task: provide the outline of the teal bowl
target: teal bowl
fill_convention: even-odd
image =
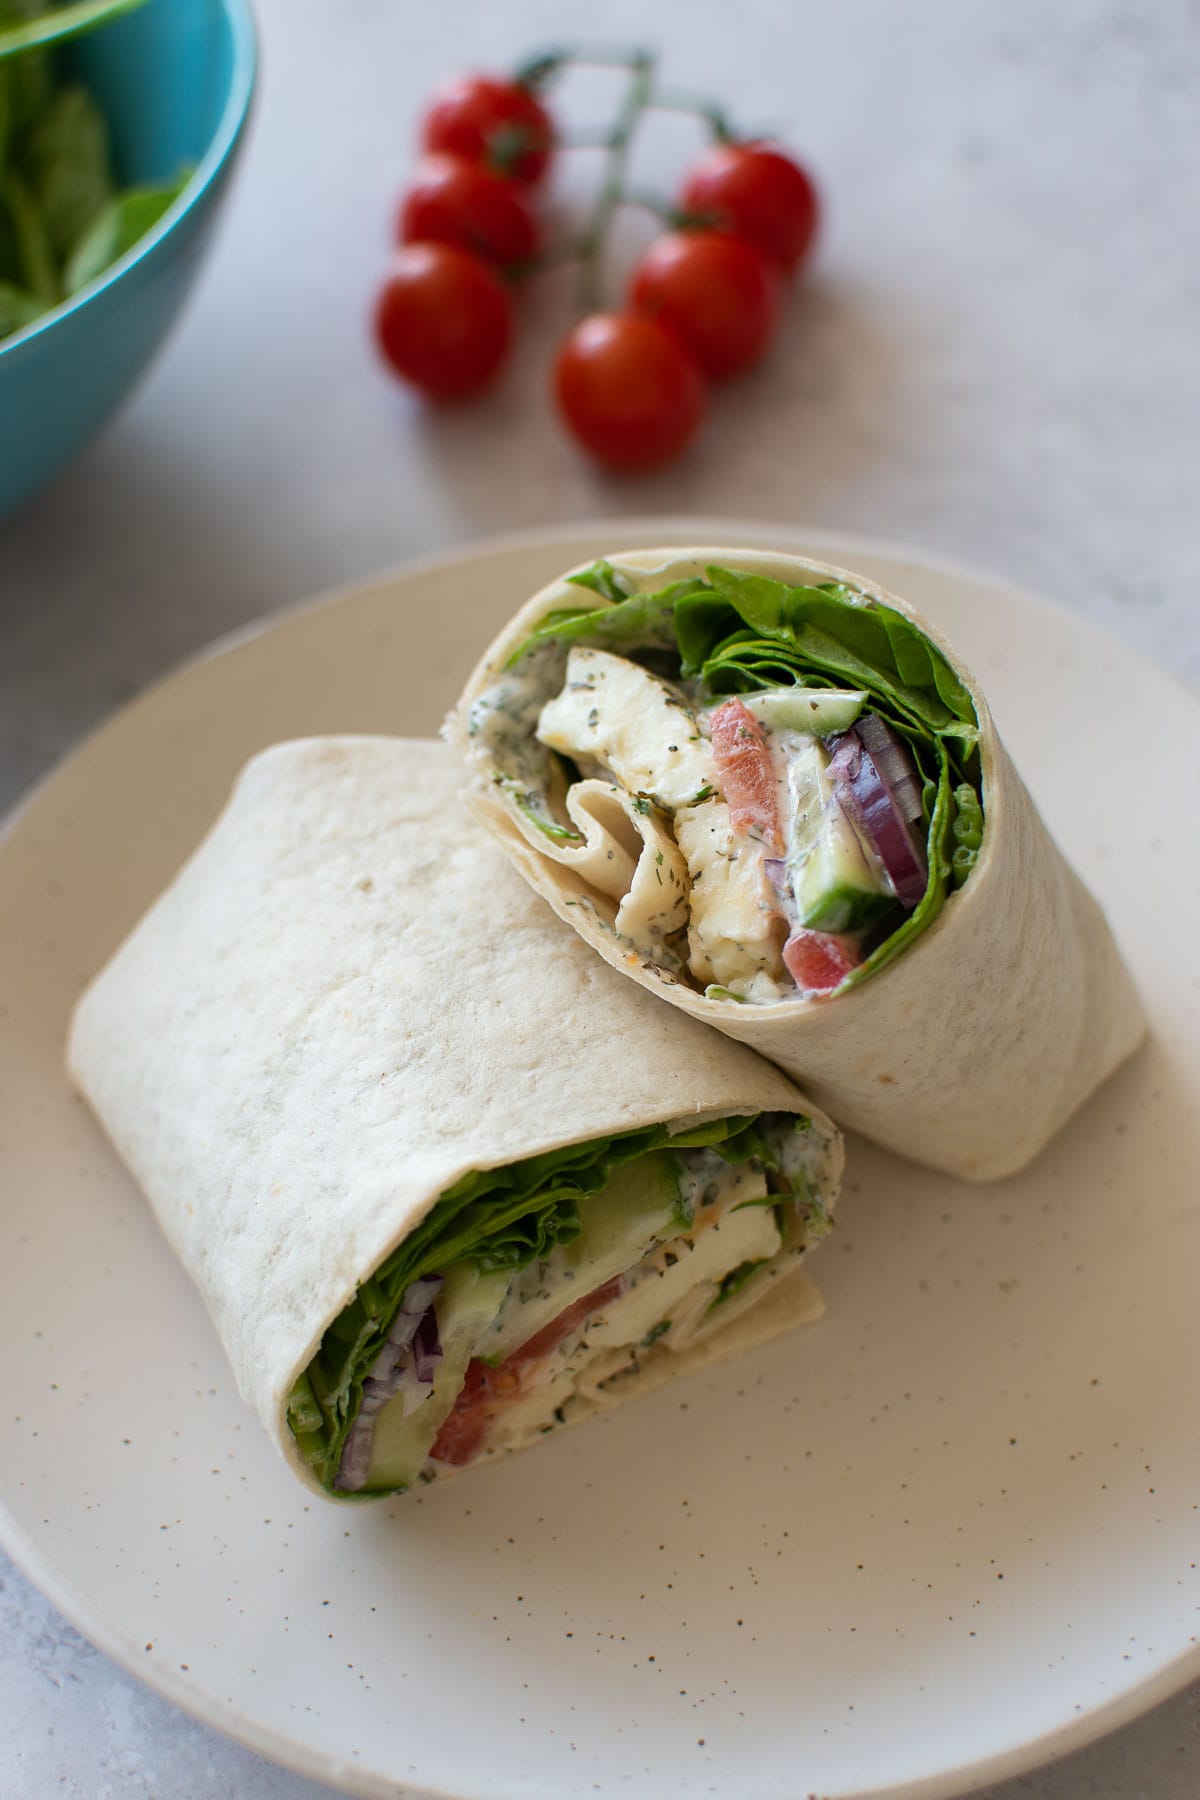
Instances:
[[[108,118],[117,177],[125,186],[168,182],[183,164],[195,165],[192,179],[155,227],[96,281],[58,308],[0,343],[0,517],[28,498],[80,450],[127,397],[163,343],[195,278],[217,214],[248,116],[256,72],[255,35],[248,0],[153,0],[78,40],[69,51],[72,67],[91,89]]]

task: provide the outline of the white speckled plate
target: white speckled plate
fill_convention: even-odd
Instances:
[[[973,1191],[854,1142],[839,1228],[817,1267],[831,1307],[822,1326],[472,1478],[373,1509],[327,1507],[298,1489],[241,1405],[201,1306],[60,1069],[60,1043],[71,1000],[208,824],[243,758],[278,737],[322,731],[432,731],[483,643],[518,602],[562,566],[625,542],[786,541],[783,532],[678,520],[502,541],[285,617],[183,669],[123,711],[35,793],[0,846],[0,1539],[31,1577],[92,1640],[171,1698],[270,1757],[364,1795],[745,1800],[945,1796],[1022,1769],[1113,1727],[1200,1673],[1199,1131],[1200,1055],[1200,706],[1165,674],[1089,625],[992,583],[865,545],[805,533],[801,547],[899,588],[938,621],[985,680],[999,723],[1053,829],[1107,907],[1145,995],[1154,1039],[1021,1179]]]

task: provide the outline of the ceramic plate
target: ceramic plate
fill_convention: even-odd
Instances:
[[[506,541],[413,569],[274,621],[176,673],[112,720],[35,793],[0,848],[0,1364],[0,1538],[23,1569],[91,1640],[170,1698],[269,1757],[363,1795],[748,1800],[950,1795],[1023,1769],[1117,1725],[1198,1674],[1200,1170],[1198,1166],[1200,706],[1164,673],[1083,621],[984,580],[852,541],[678,520]],[[433,731],[483,644],[523,598],[564,566],[618,546],[693,541],[778,544],[852,566],[902,592],[939,624],[985,682],[999,726],[1061,843],[1104,902],[1146,999],[1153,1040],[1021,1178],[978,1191],[853,1142],[839,1226],[816,1266],[830,1309],[820,1326],[463,1481],[367,1509],[326,1505],[298,1488],[241,1404],[200,1304],[59,1066],[65,1020],[76,994],[210,823],[245,757],[295,733]]]

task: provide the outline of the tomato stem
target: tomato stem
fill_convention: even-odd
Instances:
[[[697,215],[685,214],[658,195],[647,190],[625,189],[621,196],[621,203],[646,211],[673,229],[695,222]]]
[[[725,112],[714,102],[705,97],[678,90],[657,89],[650,104],[654,110],[680,113],[700,119],[706,123],[715,141],[721,143],[737,142],[737,136]]]
[[[611,136],[605,178],[584,235],[584,249],[581,257],[579,296],[581,308],[586,312],[598,310],[601,303],[601,261],[613,215],[624,197],[624,183],[632,137],[651,97],[656,58],[650,51],[639,51],[629,63],[630,81]]]
[[[715,142],[726,143],[738,141],[727,114],[714,101],[682,90],[658,87],[656,80],[657,58],[647,47],[602,46],[580,43],[552,47],[525,61],[513,76],[518,85],[541,89],[558,80],[572,67],[585,66],[625,70],[630,77],[614,124],[608,131],[586,130],[560,141],[564,149],[603,149],[607,158],[603,181],[582,236],[529,259],[509,274],[523,276],[575,258],[580,264],[579,301],[584,312],[599,310],[602,298],[602,259],[614,214],[621,205],[639,206],[674,228],[709,225],[708,217],[683,212],[658,196],[628,187],[626,177],[632,140],[646,111],[683,113],[703,121]]]
[[[531,256],[509,265],[503,272],[504,278],[514,284],[518,284],[529,277],[546,271],[561,264],[580,260],[586,251],[586,239],[575,238],[551,245]]]
[[[515,70],[513,78],[518,85],[541,88],[557,78],[569,67],[584,66],[630,70],[637,68],[650,54],[643,46],[607,46],[581,43],[549,48],[528,59]]]
[[[610,150],[613,146],[613,134],[611,130],[592,129],[573,133],[556,138],[556,148],[567,150],[600,149]]]

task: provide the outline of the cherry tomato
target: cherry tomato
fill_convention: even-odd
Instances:
[[[461,76],[439,89],[424,120],[422,140],[425,150],[455,154],[532,185],[541,179],[549,162],[554,137],[553,122],[533,91],[516,83],[482,76]]]
[[[494,1369],[476,1357],[469,1362],[464,1383],[428,1454],[434,1459],[461,1467],[476,1458],[505,1408],[519,1399],[556,1349],[592,1314],[626,1290],[625,1276],[618,1275],[574,1302]]]
[[[716,144],[702,156],[689,175],[680,194],[680,206],[689,213],[710,215],[716,224],[749,240],[789,271],[799,268],[811,249],[818,223],[819,205],[815,188],[805,171],[789,157],[764,144]]]
[[[505,359],[512,337],[512,304],[507,288],[487,263],[455,246],[437,243],[414,243],[397,251],[375,307],[375,330],[380,349],[395,374],[438,399],[459,399],[481,390],[495,377]]]
[[[521,262],[537,252],[539,231],[519,186],[474,163],[449,155],[430,155],[418,165],[414,182],[403,202],[399,222],[400,242],[433,241],[454,244],[502,267]]]
[[[714,764],[721,794],[728,804],[730,821],[735,830],[758,837],[777,857],[785,848],[778,815],[778,779],[774,759],[762,726],[738,697],[723,702],[711,713],[710,726]]]
[[[832,991],[862,961],[861,953],[854,940],[805,928],[798,928],[787,940],[782,953],[785,964],[801,991],[815,993]]]
[[[716,378],[732,375],[753,363],[766,348],[778,321],[780,280],[778,266],[753,244],[736,236],[719,232],[690,230],[668,233],[653,243],[635,271],[629,294],[631,307],[656,319],[678,338],[707,375]]]
[[[698,367],[674,337],[655,321],[635,314],[595,314],[583,320],[568,336],[559,350],[554,376],[558,406],[574,436],[597,460],[615,469],[632,471],[663,463],[682,451],[696,432],[705,410],[706,388]]]
[[[469,1363],[464,1382],[451,1411],[441,1426],[429,1452],[430,1457],[453,1466],[466,1466],[480,1454],[494,1420],[495,1403],[493,1395],[496,1373],[478,1358]]]

